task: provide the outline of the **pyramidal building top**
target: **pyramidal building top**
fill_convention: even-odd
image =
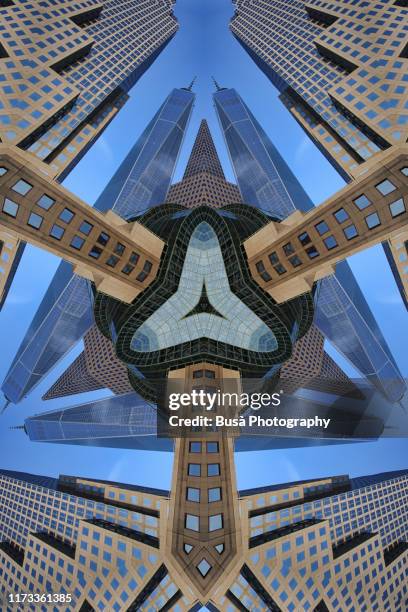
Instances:
[[[184,175],[183,179],[199,174],[203,172],[211,174],[225,180],[225,176],[206,120],[204,119],[201,123]]]
[[[201,123],[184,173],[183,180],[175,184],[170,188],[167,199],[168,203],[180,204],[190,208],[202,205],[206,205],[214,207],[220,207],[230,204],[241,203],[242,200],[238,186],[226,180],[207,121],[203,119]]]

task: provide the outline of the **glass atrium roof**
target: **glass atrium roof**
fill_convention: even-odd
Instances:
[[[204,337],[242,348],[259,352],[267,352],[276,350],[277,342],[273,332],[231,291],[219,242],[216,233],[207,222],[201,222],[193,232],[188,247],[178,288],[175,294],[141,325],[133,337],[131,346],[134,351],[147,352],[160,350]]]

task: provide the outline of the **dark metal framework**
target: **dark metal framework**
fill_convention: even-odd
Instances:
[[[312,292],[278,305],[252,278],[242,242],[272,219],[259,210],[248,205],[236,204],[217,209],[206,206],[189,209],[173,204],[166,204],[150,210],[137,220],[162,238],[166,243],[157,277],[154,282],[129,305],[100,293],[95,294],[95,318],[101,332],[114,342],[118,357],[129,366],[131,383],[140,393],[144,386],[140,379],[165,378],[168,371],[196,363],[208,362],[240,371],[245,378],[260,377],[275,374],[281,364],[290,358],[293,344],[307,332],[313,320],[314,300]],[[175,293],[178,287],[189,242],[196,227],[204,221],[212,227],[218,238],[231,290],[248,308],[258,316],[273,333],[277,341],[277,349],[267,352],[253,351],[204,337],[163,349],[149,352],[136,352],[131,347],[133,337],[142,324]]]

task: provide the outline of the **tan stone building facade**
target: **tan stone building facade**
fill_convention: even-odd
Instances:
[[[403,610],[406,597],[408,477],[406,472],[388,473],[353,479],[343,476],[314,479],[242,491],[231,490],[238,520],[231,533],[239,544],[234,564],[215,588],[206,592],[205,585],[218,571],[210,558],[207,566],[197,556],[190,566],[180,569],[167,543],[173,524],[174,493],[118,483],[77,477],[61,477],[57,480],[23,473],[2,471],[0,496],[1,530],[0,555],[0,587],[5,609],[16,607],[16,593],[30,593],[32,600],[26,604],[41,610],[48,594],[50,603],[69,611],[108,609],[120,612],[156,610],[178,612],[198,610],[204,602],[211,611],[231,612],[252,610],[292,612],[302,609],[334,611],[340,609]],[[207,456],[214,464],[219,458],[218,453],[207,455],[203,448],[191,456],[198,465],[207,465]],[[205,496],[212,477],[194,477],[195,489]],[[220,549],[226,534],[214,529],[212,544]],[[185,530],[186,541],[194,543],[194,531]],[[227,526],[226,505],[221,507],[223,521]],[[196,502],[188,502],[189,513],[194,512]],[[203,532],[201,543],[208,540]],[[194,560],[194,547],[189,553]]]
[[[227,182],[212,139],[206,120],[202,120],[182,181],[171,186],[167,198],[167,203],[176,203],[191,208],[205,204],[216,208],[230,204],[240,203],[242,199],[237,185]]]
[[[138,223],[128,224],[110,210],[105,215],[85,204],[78,198],[56,183],[47,179],[45,164],[33,165],[27,153],[16,153],[12,148],[0,145],[1,168],[0,179],[4,196],[1,215],[1,225],[19,238],[45,248],[74,264],[74,273],[94,281],[101,290],[129,302],[155,278],[164,242]]]
[[[93,144],[128,99],[128,91],[177,31],[178,25],[171,11],[172,3],[168,0],[133,2],[110,0],[64,0],[27,3],[21,0],[0,4],[0,20],[2,24],[0,35],[0,63],[2,78],[0,129],[1,142],[19,151],[27,151],[32,164],[39,162],[46,164],[49,180],[61,181]],[[10,264],[0,276],[0,298],[4,297],[12,279],[8,277],[11,269],[14,274],[23,247],[17,244],[9,252]]]
[[[231,31],[280,92],[282,101],[312,140],[347,181],[356,179],[364,173],[366,161],[377,159],[379,164],[385,163],[387,149],[407,143],[408,117],[406,110],[407,7],[404,1],[387,0],[375,4],[361,0],[352,3],[345,0],[324,1],[318,0],[296,0],[268,2],[264,0],[237,0],[235,14],[231,22]],[[408,268],[404,264],[406,233],[396,242],[390,238],[386,251],[403,298],[408,305]]]
[[[305,215],[298,211],[281,223],[271,222],[247,239],[243,244],[253,277],[277,302],[283,302],[310,290],[316,281],[332,273],[335,264],[348,256],[391,237],[395,239],[404,235],[408,219],[406,203],[408,188],[408,145],[391,148],[379,163],[378,157],[366,164],[366,174]],[[47,181],[40,169],[30,164],[25,154],[21,153],[18,158],[8,147],[0,146],[1,173],[0,182],[0,194],[2,198],[0,221],[1,226],[21,238],[56,254],[73,263],[75,273],[92,280],[99,291],[130,302],[155,279],[164,245],[164,241],[138,223],[126,223],[111,211],[104,215],[88,206],[65,189]]]
[[[408,145],[392,147],[381,156],[366,163],[364,173],[321,205],[304,215],[298,211],[279,224],[272,222],[245,241],[245,248],[253,275],[258,281],[278,302],[287,300],[310,289],[314,282],[334,272],[334,265],[340,260],[361,250],[361,246],[367,247],[389,238],[403,240],[406,230],[408,179],[407,157]],[[269,247],[273,241],[274,249]]]
[[[15,235],[5,230],[0,230],[0,308],[4,304],[13,275],[13,267],[15,268],[18,264],[20,260],[19,251],[19,240]]]
[[[114,393],[119,395],[133,391],[128,378],[126,366],[115,355],[112,343],[100,333],[94,325],[84,336],[84,350],[50,388],[42,398],[47,400],[100,389],[108,388]]]

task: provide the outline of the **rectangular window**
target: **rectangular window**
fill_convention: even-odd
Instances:
[[[130,255],[129,261],[131,264],[136,265],[140,257],[140,255],[138,253],[134,252],[132,252],[131,257]]]
[[[366,222],[368,229],[372,229],[380,225],[381,225],[381,223],[379,217],[377,213],[373,213],[364,218]]]
[[[32,227],[38,230],[41,226],[43,221],[43,217],[35,213],[31,213],[28,220],[27,224]]]
[[[110,236],[104,232],[101,232],[98,238],[97,237],[97,242],[103,246],[106,246],[110,239]]]
[[[209,488],[208,491],[208,501],[209,503],[221,501],[221,488],[219,487],[215,487],[213,488]]]
[[[286,256],[288,256],[294,253],[295,251],[295,250],[292,244],[290,242],[284,245],[283,246],[283,250]]]
[[[202,445],[201,442],[190,442],[190,453],[201,453],[202,449]]]
[[[289,261],[294,268],[295,268],[301,265],[302,263],[301,259],[296,255],[293,255],[295,256],[289,258]]]
[[[61,240],[66,230],[57,224],[54,224],[50,232],[50,236],[58,240]]]
[[[349,217],[348,213],[342,208],[340,209],[334,213],[334,216],[338,222],[339,223],[341,224],[346,221]]]
[[[201,476],[201,466],[200,464],[190,463],[188,466],[188,475],[197,477]]]
[[[135,269],[134,266],[130,265],[131,264],[127,264],[122,268],[122,272],[127,275],[129,275]]]
[[[331,235],[324,239],[324,243],[327,249],[330,250],[337,247],[338,245],[337,241],[333,235]]]
[[[329,231],[329,227],[325,221],[321,221],[321,222],[315,225],[316,230],[318,231],[319,235],[322,235],[328,232]]]
[[[275,271],[280,275],[286,273],[286,269],[283,265],[279,263],[278,265],[274,266]]]
[[[8,215],[14,218],[16,218],[18,213],[19,207],[19,205],[13,201],[8,198],[5,198],[2,209],[3,212]]]
[[[136,278],[136,280],[140,282],[144,282],[148,276],[148,274],[144,271],[142,270],[138,275]]]
[[[71,247],[77,249],[75,250],[80,250],[82,247],[85,241],[83,238],[77,235],[75,235],[71,241],[70,245]]]
[[[90,251],[89,254],[89,256],[95,259],[99,259],[100,255],[103,253],[103,249],[100,248],[95,245],[94,245]]]
[[[24,180],[20,179],[12,186],[12,190],[19,194],[24,196],[31,190],[33,186]]]
[[[272,280],[272,278],[268,272],[266,270],[264,265],[262,261],[260,261],[256,263],[256,269],[259,274],[264,281],[268,282]]]
[[[390,212],[393,218],[394,218],[406,212],[404,201],[402,198],[400,198],[389,205]]]
[[[196,503],[200,502],[200,489],[191,487],[187,487],[187,500],[192,502],[196,502]]]
[[[371,205],[371,201],[363,194],[357,198],[353,200],[354,204],[360,209],[358,210],[363,210],[367,207]]]
[[[210,532],[218,530],[223,528],[223,515],[221,514],[217,514],[209,517],[209,530]]]
[[[213,464],[208,464],[207,467],[207,476],[211,477],[214,476],[219,476],[220,474],[220,465],[217,463]]]
[[[55,203],[55,200],[49,196],[45,194],[43,194],[39,199],[36,204],[45,210],[49,210]]]
[[[311,239],[308,233],[306,232],[304,232],[298,236],[299,242],[304,246],[310,243],[311,243]]]
[[[312,259],[320,255],[317,249],[313,245],[305,250],[309,258]]]
[[[92,230],[93,229],[93,225],[86,221],[85,221],[80,225],[79,230],[80,232],[88,236]]]
[[[119,258],[113,255],[112,255],[107,259],[106,263],[108,266],[114,268],[117,264],[119,262]]]
[[[69,223],[71,222],[74,217],[75,216],[73,212],[67,208],[65,208],[61,213],[59,216],[59,219],[68,224]]]
[[[396,190],[396,186],[389,180],[387,179],[383,181],[380,184],[376,185],[376,189],[384,196],[385,196],[392,192]]]
[[[343,231],[348,241],[359,235],[356,228],[354,224],[351,224],[343,229]]]
[[[219,443],[217,442],[207,442],[207,453],[218,453],[219,451]]]
[[[114,253],[118,255],[122,255],[123,254],[125,250],[125,246],[122,244],[118,242],[115,248]]]
[[[190,514],[186,514],[185,517],[185,527],[188,529],[198,532],[199,530],[199,517],[195,515]]]

